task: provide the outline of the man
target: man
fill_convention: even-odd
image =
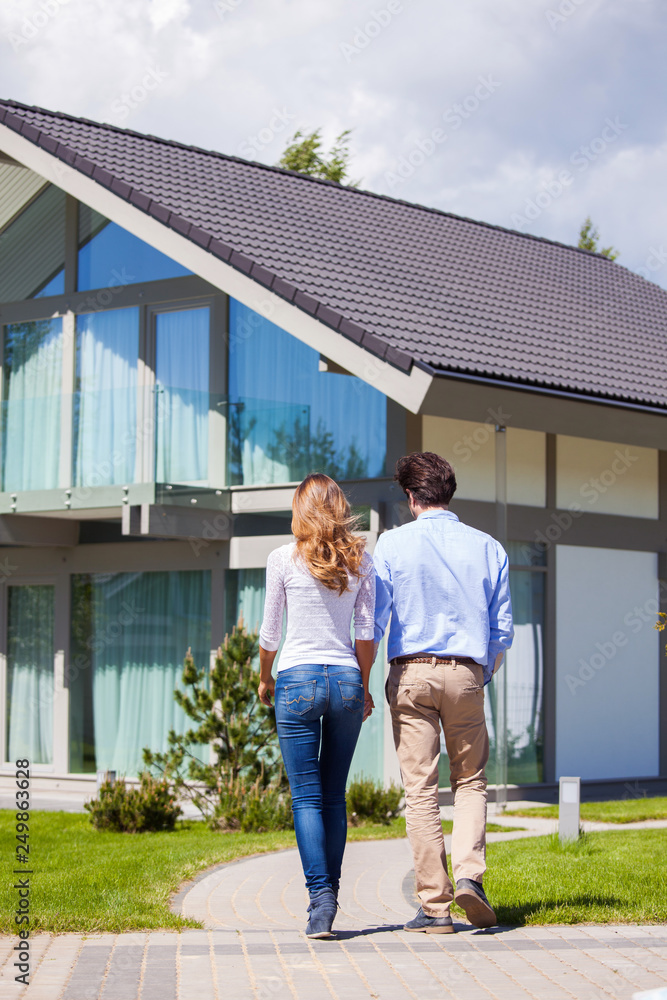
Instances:
[[[407,831],[413,854],[420,909],[404,930],[445,934],[454,930],[449,911],[453,897],[475,927],[490,927],[497,921],[482,887],[486,841],[486,775],[489,745],[484,713],[484,690],[512,642],[513,633],[507,556],[501,545],[489,535],[461,523],[447,507],[456,489],[455,474],[449,463],[434,453],[415,453],[398,461],[395,478],[407,496],[413,521],[379,536],[374,555],[377,578],[375,641],[379,643],[391,615],[388,645],[390,670],[385,690],[391,712],[393,732],[405,793]],[[440,723],[444,731],[454,800],[452,863],[456,893],[449,878],[438,800],[438,764],[440,753]]]

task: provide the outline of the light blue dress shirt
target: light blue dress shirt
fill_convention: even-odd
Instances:
[[[462,523],[452,511],[426,510],[416,520],[384,533],[379,537],[373,557],[377,575],[375,621],[375,642],[381,640],[391,615],[387,654],[389,659],[423,652],[443,657],[456,656],[469,657],[483,665],[485,683],[490,682],[497,655],[510,647],[513,635],[508,558],[502,546],[489,535]]]

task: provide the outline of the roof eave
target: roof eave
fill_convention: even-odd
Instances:
[[[585,403],[607,406],[660,416],[667,419],[667,408],[648,403],[635,402],[618,398],[588,393],[507,379],[454,370],[441,369],[415,358],[414,366],[431,376],[435,382],[454,379],[459,382],[466,382],[498,388]]]

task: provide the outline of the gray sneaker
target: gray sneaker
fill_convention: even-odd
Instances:
[[[426,915],[420,906],[414,918],[405,924],[403,930],[414,932],[424,932],[434,934],[454,933],[454,928],[451,916],[439,917],[433,917]]]
[[[495,926],[497,922],[495,913],[488,901],[481,883],[470,879],[463,878],[458,880],[454,898],[456,902],[464,911],[468,919],[473,926],[480,928],[486,928]]]

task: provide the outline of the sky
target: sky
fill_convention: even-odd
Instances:
[[[667,288],[667,2],[661,0],[297,0],[0,0],[0,96],[271,164],[276,163],[295,130],[322,128],[326,146],[344,129],[352,129],[351,176],[365,189],[567,243],[576,243],[581,223],[589,214],[600,231],[600,244],[620,251],[618,262]]]

